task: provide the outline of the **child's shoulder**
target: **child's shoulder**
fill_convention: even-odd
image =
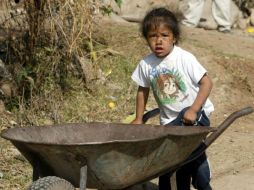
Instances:
[[[192,56],[194,55],[189,51],[185,49],[181,48],[183,47],[175,46],[175,48],[176,52],[182,54]]]
[[[189,59],[194,58],[196,57],[189,51],[182,48],[178,46],[175,46],[174,50],[177,55],[182,57],[183,58]]]

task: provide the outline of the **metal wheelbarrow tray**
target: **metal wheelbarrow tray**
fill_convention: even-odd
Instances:
[[[191,126],[185,127],[168,127],[157,125],[138,125],[111,123],[86,123],[66,124],[50,126],[22,127],[13,128],[2,131],[1,136],[6,139],[10,140],[13,144],[27,159],[33,167],[33,180],[47,176],[57,176],[66,180],[76,187],[80,187],[80,189],[90,188],[107,189],[123,189],[159,176],[167,172],[173,171],[201,154],[236,118],[253,112],[253,108],[246,108],[232,114],[217,128]],[[195,155],[191,154],[200,144],[202,148]]]

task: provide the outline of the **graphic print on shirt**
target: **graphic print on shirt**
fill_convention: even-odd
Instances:
[[[188,94],[186,94],[186,86],[184,82],[182,77],[179,72],[173,70],[173,71],[169,70],[165,68],[158,68],[160,69],[153,68],[150,73],[150,76],[152,88],[157,99],[160,103],[164,105],[167,104],[171,104],[184,101],[188,96]]]

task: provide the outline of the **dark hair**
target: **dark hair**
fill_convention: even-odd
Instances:
[[[159,27],[159,25],[163,24],[171,30],[173,34],[176,41],[175,43],[177,43],[180,37],[180,29],[177,18],[176,17],[173,13],[165,8],[156,8],[152,10],[144,17],[141,27],[141,30],[143,37],[147,39],[147,35],[149,30],[153,27]]]

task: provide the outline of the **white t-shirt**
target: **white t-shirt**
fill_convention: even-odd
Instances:
[[[145,87],[151,87],[153,91],[156,100],[160,109],[160,122],[164,125],[170,122],[175,119],[181,110],[187,107],[192,105],[196,97],[199,90],[199,86],[198,84],[201,79],[207,72],[205,68],[198,62],[194,55],[184,50],[175,45],[172,51],[167,57],[161,59],[161,58],[156,57],[153,53],[145,57],[138,65],[132,75],[132,79],[140,86]],[[211,101],[207,99],[203,106],[203,108],[207,116],[215,109]]]

